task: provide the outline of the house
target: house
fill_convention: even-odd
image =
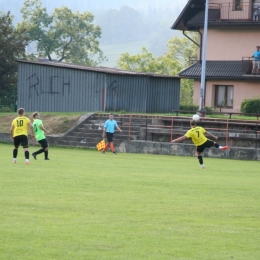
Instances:
[[[45,60],[39,61],[18,60],[17,107],[24,107],[27,112],[39,111],[44,112],[71,112],[120,111],[146,113],[167,113],[179,109],[180,89],[180,78],[177,76],[172,76],[148,73],[142,73],[103,67],[92,67],[56,62],[49,62]]]
[[[253,69],[256,64],[252,57],[257,45],[260,45],[260,0],[251,0],[247,2],[244,0],[209,0],[208,15],[207,47],[206,52],[205,88],[204,99],[204,106],[220,108],[222,111],[233,112],[240,112],[241,102],[245,99],[260,97],[260,69]],[[185,36],[185,31],[191,31],[196,32],[200,35],[198,44],[199,48],[197,62],[179,73],[179,77],[194,79],[194,91],[193,102],[198,105],[200,103],[201,89],[201,72],[202,64],[201,60],[202,54],[202,42],[204,31],[205,7],[206,0],[189,0],[184,8],[171,28],[175,30],[181,30]]]

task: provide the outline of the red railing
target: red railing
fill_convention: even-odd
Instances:
[[[258,138],[260,131],[260,124],[259,120],[239,120],[212,118],[208,118],[204,117],[197,123],[209,131],[213,131],[214,135],[218,136],[220,140],[225,141],[222,143],[224,145],[233,146],[235,141],[238,143],[243,141],[248,140],[248,143],[253,144],[249,147],[257,149],[260,143],[260,139]],[[121,116],[121,127],[128,127],[128,140],[131,140],[132,132],[131,127],[140,126],[140,130],[144,132],[144,138],[141,140],[148,141],[155,141],[154,138],[155,135],[163,137],[166,137],[167,141],[164,142],[169,142],[173,139],[185,134],[190,128],[189,125],[190,117],[172,116],[158,116],[154,117],[161,120],[165,124],[154,124],[148,123],[148,119],[152,118],[154,116],[141,116],[143,122],[141,123],[135,124],[134,119],[135,115]],[[179,126],[178,125],[181,121],[184,126],[184,122],[187,127]],[[244,145],[235,145],[239,147],[239,146],[244,147]],[[125,122],[122,122],[123,117]],[[214,128],[214,125],[219,126]]]

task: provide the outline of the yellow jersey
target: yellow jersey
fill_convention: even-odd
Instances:
[[[193,128],[192,128],[188,131],[187,132],[185,135],[187,138],[192,138],[192,140],[195,146],[199,146],[203,144],[207,141],[207,139],[204,134],[207,131],[204,128],[197,126]]]
[[[21,117],[17,117],[12,121],[13,129],[13,137],[20,136],[20,135],[24,135],[28,136],[28,123],[30,123],[31,122],[29,118],[22,116]]]

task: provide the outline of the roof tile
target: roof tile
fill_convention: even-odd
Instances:
[[[245,61],[206,61],[206,69],[205,73],[207,78],[242,78],[242,75],[249,74],[250,74],[251,62],[252,61],[247,60]],[[201,77],[202,65],[203,64],[199,61],[197,62],[191,66],[185,69],[178,74],[180,77],[195,78]]]

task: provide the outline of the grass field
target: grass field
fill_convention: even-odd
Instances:
[[[50,148],[50,161],[43,161],[43,155],[38,155],[37,161],[30,157],[31,165],[25,165],[22,149],[19,149],[18,164],[12,164],[12,145],[0,144],[1,155],[0,166],[0,234],[0,260],[30,260],[113,259],[177,259],[186,260],[190,259],[209,260],[236,259],[255,260],[259,259],[260,251],[259,243],[260,239],[260,183],[259,162],[204,158],[206,169],[201,170],[196,157],[186,157],[140,154],[114,154],[107,152],[104,156],[95,150]],[[30,152],[36,151],[37,147],[30,147]]]

